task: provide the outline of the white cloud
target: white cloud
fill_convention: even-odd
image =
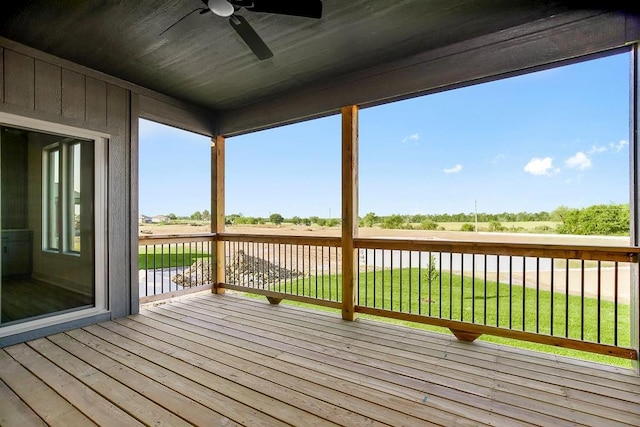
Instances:
[[[533,158],[524,166],[524,171],[529,173],[533,175],[552,175],[553,171],[552,157],[546,157],[544,158]]]
[[[607,147],[603,146],[598,146],[594,144],[591,149],[586,153],[589,154],[597,154],[602,153],[607,151]]]
[[[443,169],[443,172],[448,174],[452,173],[456,173],[460,172],[463,168],[464,167],[460,164],[457,164],[451,168],[445,169]]]
[[[565,160],[565,165],[571,168],[576,168],[580,170],[584,170],[590,168],[592,165],[591,159],[583,152],[577,152],[575,155]]]
[[[618,152],[622,150],[624,148],[629,145],[628,141],[624,140],[622,140],[617,143],[618,144],[613,143],[613,142],[609,144],[609,146],[613,151]]]
[[[419,135],[418,133],[414,133],[404,138],[401,142],[404,143],[411,141],[416,141],[419,139]]]
[[[506,157],[504,154],[497,154],[499,155],[495,156],[492,162],[494,164],[498,163],[499,162]]]

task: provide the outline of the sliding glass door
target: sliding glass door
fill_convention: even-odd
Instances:
[[[95,140],[74,137],[6,125],[0,127],[0,221],[2,238],[0,288],[0,330],[8,326],[89,308],[96,307],[96,298],[95,167]]]

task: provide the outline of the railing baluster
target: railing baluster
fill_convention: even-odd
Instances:
[[[472,264],[472,288],[471,309],[471,322],[475,324],[475,275],[476,277],[475,268],[475,254],[471,254]]]
[[[440,274],[439,279],[439,318],[442,318],[442,274]],[[440,267],[442,270],[442,252],[439,252],[439,259]],[[449,273],[451,276],[451,272],[449,268]]]
[[[464,257],[465,253],[461,253],[460,256],[461,261],[460,282],[460,321],[464,321]]]
[[[555,302],[555,297],[554,299],[555,293],[554,273],[555,267],[555,259],[553,258],[551,259],[550,286],[551,293],[550,296],[550,305],[551,303],[550,312],[550,335],[554,336],[554,326],[555,318],[554,314]]]
[[[453,252],[450,252],[449,255],[450,258],[449,263],[449,295],[448,299],[449,303],[449,319],[453,319]]]
[[[522,330],[525,331],[526,329],[526,324],[525,320],[526,314],[526,295],[527,291],[526,282],[526,257],[522,256],[522,272],[523,276],[522,281]]]
[[[487,326],[487,274],[488,270],[487,261],[487,254],[484,254],[484,294],[483,303],[484,319],[483,324]]]
[[[569,263],[569,259],[566,259],[566,263],[565,286],[565,337],[569,337],[569,326],[570,321],[569,312],[569,276],[570,272]]]
[[[584,307],[585,285],[585,262],[583,259],[581,262],[581,307],[580,326],[581,328],[580,339],[584,341],[584,325],[585,321],[584,314]]]
[[[418,254],[418,314],[422,314],[421,301],[422,303],[422,251],[419,251]]]
[[[509,321],[509,329],[512,329],[512,320],[513,316],[512,312],[513,304],[513,257],[509,255],[509,307],[508,311],[509,317],[508,323]]]
[[[500,255],[496,255],[496,283],[497,281],[496,288],[496,326],[499,327],[499,319],[500,309],[499,311],[500,306],[499,302],[500,298]]]
[[[613,323],[614,333],[614,345],[618,347],[618,264],[617,260],[614,264],[614,319]]]
[[[601,343],[601,261],[598,261],[597,264],[597,341],[595,342]]]

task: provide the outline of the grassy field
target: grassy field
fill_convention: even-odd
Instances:
[[[186,267],[190,266],[199,259],[208,258],[210,254],[199,251],[190,251],[189,247],[182,247],[182,245],[158,245],[155,250],[151,246],[149,251],[143,246],[139,247],[138,264],[138,270],[151,269],[157,269],[173,267]]]
[[[490,281],[485,282],[444,273],[430,284],[423,272],[415,269],[377,271],[374,278],[373,272],[360,275],[359,305],[490,325],[545,334],[555,335],[597,342],[600,333],[600,342],[614,344],[614,303],[607,301],[600,301],[600,332],[597,327],[598,301],[593,298],[585,298],[582,306],[580,297],[540,290]],[[275,285],[274,290],[327,299],[341,300],[341,276],[333,275],[293,280]],[[627,360],[497,337],[483,336],[482,340],[628,367],[632,365]],[[617,339],[620,346],[630,346],[630,306],[618,305],[618,324]],[[374,320],[391,322],[434,331],[448,333],[447,329],[377,317],[363,316]],[[286,302],[297,305],[306,305],[294,302]]]

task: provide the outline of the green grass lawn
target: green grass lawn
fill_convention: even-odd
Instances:
[[[585,298],[582,304],[581,297],[531,288],[488,281],[444,273],[429,285],[424,269],[406,269],[360,273],[359,305],[488,325],[598,342],[609,344],[614,344],[614,327],[615,307],[613,302],[602,300],[599,305],[596,298]],[[271,290],[339,301],[341,297],[341,275],[295,279],[275,285]],[[485,335],[481,339],[488,341],[622,366],[631,366],[627,360],[572,350]],[[630,346],[630,305],[619,304],[617,308],[617,345],[625,347]],[[448,333],[448,329],[372,316],[363,317]],[[297,306],[301,303],[287,301]],[[598,315],[600,319],[600,327],[598,332]]]
[[[200,251],[195,251],[191,252],[189,248],[181,245],[158,245],[154,250],[152,246],[147,251],[144,247],[140,247],[140,251],[138,257],[138,270],[153,269],[180,267],[188,267],[198,260],[208,258],[210,254]]]

